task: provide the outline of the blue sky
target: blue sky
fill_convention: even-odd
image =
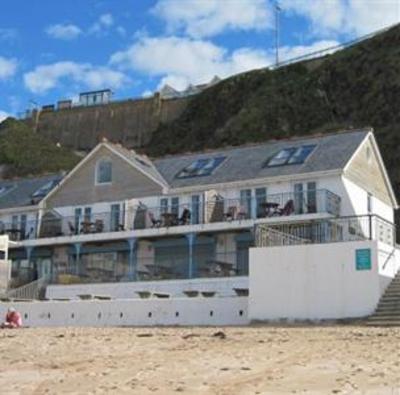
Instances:
[[[112,88],[117,99],[148,95],[167,83],[177,89],[182,89],[190,83],[205,83],[215,75],[223,78],[240,72],[270,65],[274,60],[274,2],[269,0],[39,0],[4,0],[0,20],[0,120],[9,114],[18,114],[33,106],[32,101],[40,105],[55,103],[59,99],[76,98],[79,92],[95,89]],[[283,59],[297,56],[344,42],[400,21],[400,0],[280,0],[280,23],[281,27],[280,52]]]

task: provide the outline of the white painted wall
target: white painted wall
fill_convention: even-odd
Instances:
[[[383,293],[394,277],[397,273],[400,268],[400,249],[396,247],[391,246],[381,242],[378,242],[378,268],[380,284],[381,293]]]
[[[234,277],[186,280],[169,280],[117,283],[61,285],[48,285],[46,295],[47,299],[64,298],[76,299],[79,294],[105,295],[118,299],[122,299],[139,298],[137,291],[146,291],[168,293],[175,297],[179,297],[184,296],[183,291],[189,290],[208,291],[215,291],[219,297],[226,297],[235,295],[234,288],[248,288],[248,277]]]
[[[373,312],[378,302],[382,292],[378,267],[378,243],[373,241],[339,243],[261,248],[250,248],[249,301],[249,316],[251,320],[304,319],[335,319],[367,316]],[[355,261],[355,249],[371,248],[372,266],[371,270],[357,271]]]
[[[202,298],[185,298],[172,299],[140,299],[104,301],[35,302],[15,303],[11,305],[22,314],[23,325],[31,327],[88,327],[178,325],[186,326],[199,325],[213,326],[226,325],[248,325],[247,311],[248,297]],[[7,310],[11,303],[0,303],[0,318],[5,317]]]

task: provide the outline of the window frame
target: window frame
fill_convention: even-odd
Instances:
[[[110,157],[103,157],[96,162],[95,175],[95,185],[98,186],[108,185],[112,184],[113,176],[113,163]],[[104,163],[106,163],[110,165],[110,181],[105,181],[103,182],[99,181],[100,173],[100,166]]]
[[[269,168],[284,166],[302,165],[307,161],[317,147],[317,144],[305,144],[299,146],[293,147],[289,147],[283,148],[276,152],[265,162],[264,167]],[[302,149],[311,149],[306,156],[302,161],[297,160],[292,162],[289,162],[295,157],[300,154]],[[285,151],[290,153],[286,159],[283,163],[271,164],[274,160],[280,159],[277,157]]]

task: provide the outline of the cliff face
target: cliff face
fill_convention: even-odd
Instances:
[[[154,132],[147,148],[147,154],[158,156],[171,153],[232,145],[290,137],[354,127],[373,127],[392,181],[398,197],[400,197],[400,167],[398,163],[400,140],[400,26],[398,25],[383,33],[326,57],[320,62],[307,62],[295,64],[275,70],[256,70],[225,80],[194,97],[180,117],[168,124],[162,125]]]
[[[190,101],[190,97],[175,99],[160,99],[158,95],[152,98],[114,102],[104,105],[85,107],[77,107],[49,112],[41,112],[27,121],[28,125],[40,135],[55,143],[59,143],[65,147],[77,150],[88,150],[92,148],[104,137],[111,141],[120,143],[131,148],[142,148],[148,144],[154,131],[163,123],[168,123],[179,117]]]

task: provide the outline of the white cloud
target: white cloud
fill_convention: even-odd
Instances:
[[[45,31],[49,36],[54,38],[57,39],[68,40],[72,40],[76,38],[80,35],[82,34],[82,30],[77,26],[72,24],[57,24],[49,26],[48,26]]]
[[[152,77],[160,77],[159,89],[162,85],[167,84],[179,90],[186,88],[188,84],[197,84],[210,81],[215,75],[224,78],[238,73],[271,65],[276,57],[273,50],[268,51],[260,49],[248,48],[240,48],[232,52],[216,45],[209,41],[178,37],[142,37],[125,51],[116,52],[110,59],[110,63],[124,69],[129,69],[147,74]],[[325,40],[316,42],[308,46],[282,47],[280,53],[280,59],[285,60],[338,45],[338,42]]]
[[[322,35],[339,34],[363,35],[393,24],[400,21],[400,0],[326,0],[322,1],[308,0],[281,0],[280,4],[284,12],[294,13],[305,17],[311,21],[314,33]]]
[[[183,1],[175,0],[160,0],[151,11],[166,22],[169,32],[174,32],[182,29],[188,35],[195,38],[212,36],[220,33],[227,29],[236,30],[261,30],[272,26],[272,21],[270,8],[266,0],[209,0],[205,1],[193,0],[187,0]]]
[[[51,64],[38,66],[33,70],[24,74],[24,82],[26,87],[33,93],[44,93],[58,86],[64,82],[71,83],[76,83],[89,89],[112,88],[118,88],[124,83],[128,81],[127,77],[122,72],[113,70],[107,67],[100,67],[85,63],[77,63],[70,61],[63,61]]]
[[[10,114],[4,111],[0,110],[0,123],[8,117],[11,116]]]
[[[100,35],[106,33],[114,24],[114,20],[113,16],[109,13],[100,16],[98,19],[88,30],[89,34],[93,34]]]
[[[5,80],[15,75],[17,68],[17,61],[14,59],[10,59],[0,56],[0,80]]]

